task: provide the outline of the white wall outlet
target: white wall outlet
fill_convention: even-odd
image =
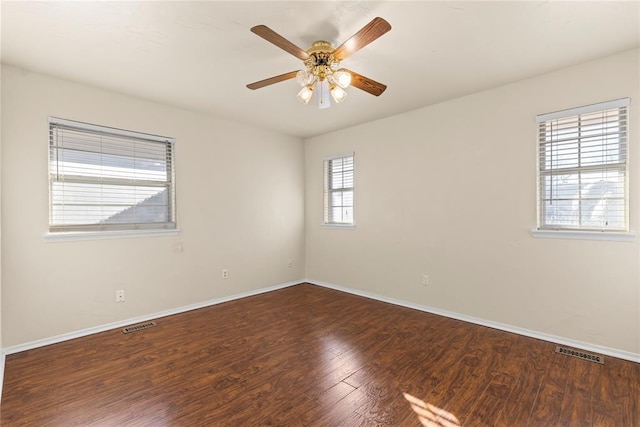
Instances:
[[[125,300],[124,290],[117,290],[116,293],[115,301],[118,302],[124,302]]]
[[[423,274],[422,279],[422,285],[424,286],[428,286],[430,281],[429,279],[429,275],[425,274]]]
[[[222,279],[228,279],[229,277],[229,273],[228,269],[223,269],[222,272]]]
[[[288,268],[291,268],[292,266],[292,259],[289,259],[287,265]]]

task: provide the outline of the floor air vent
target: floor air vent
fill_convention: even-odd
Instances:
[[[126,327],[122,329],[122,332],[126,334],[127,333],[135,332],[141,330],[156,326],[156,323],[152,321],[144,323],[143,323]]]
[[[559,346],[556,346],[556,353],[564,354],[586,360],[599,363],[604,365],[604,359],[601,355],[592,354],[563,347]]]

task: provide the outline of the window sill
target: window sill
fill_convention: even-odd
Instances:
[[[356,228],[355,224],[338,224],[328,223],[324,223],[320,225],[324,228],[329,228],[344,229],[348,229],[352,230]]]
[[[583,240],[617,241],[626,242],[634,241],[636,237],[636,233],[620,232],[576,231],[554,230],[541,230],[535,229],[531,231],[533,237],[540,238],[560,239]]]
[[[115,231],[111,231],[71,232],[57,232],[44,234],[44,240],[53,242],[62,241],[89,240],[96,240],[143,237],[154,237],[172,235],[178,235],[181,231],[178,229],[172,229],[168,230],[137,230]]]

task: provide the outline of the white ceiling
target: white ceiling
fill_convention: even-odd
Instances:
[[[468,2],[448,1],[346,1],[298,2],[241,1],[35,2],[1,2],[1,58],[4,63],[81,82],[302,137],[307,137],[374,120],[640,46],[640,1],[563,2],[537,1]],[[351,87],[346,102],[321,111],[312,103],[303,106],[296,100],[297,85],[294,79],[254,91],[245,88],[245,84],[301,68],[301,61],[250,32],[250,27],[263,23],[304,50],[317,40],[327,40],[337,47],[377,15],[386,19],[393,29],[343,62],[343,66],[389,86],[379,98]]]

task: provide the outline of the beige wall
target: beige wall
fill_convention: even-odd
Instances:
[[[157,104],[134,98],[3,66],[2,74],[2,317],[4,348],[76,331],[304,278],[304,145],[300,139]],[[47,116],[52,116],[175,137],[179,236],[169,236],[105,240],[52,242],[43,240],[48,222]],[[115,304],[115,289],[125,289],[126,303]],[[222,281],[220,271],[229,268],[231,278]],[[293,268],[286,267],[289,259],[293,261]],[[184,251],[178,252],[178,243],[183,245]]]
[[[535,226],[536,114],[623,97],[631,96],[631,226],[636,233],[639,227],[640,175],[634,167],[640,160],[638,108],[640,54],[637,50],[308,140],[304,146],[299,139],[5,66],[2,70],[2,155],[0,159],[2,201],[0,262],[2,338],[4,348],[299,279],[305,276],[310,279],[640,355],[640,239],[630,243],[535,239],[529,233]],[[179,235],[148,238],[52,242],[43,240],[47,229],[47,116],[53,116],[176,137],[176,150]],[[322,160],[325,155],[356,151],[356,227],[353,231],[322,228]],[[126,289],[126,303],[114,303],[115,289]],[[421,286],[422,273],[430,274],[431,285]],[[220,278],[222,267],[230,269],[230,280]]]
[[[306,144],[306,278],[452,312],[640,355],[640,263],[639,238],[632,242],[560,240],[533,238],[530,232],[536,225],[536,114],[631,96],[630,150],[631,229],[639,231],[640,172],[639,114],[639,50],[614,56],[308,140]],[[355,230],[322,228],[322,160],[326,155],[355,151]],[[429,273],[431,284],[424,288],[421,283],[423,273]],[[370,102],[384,102],[384,96]]]
[[[2,260],[1,251],[2,245],[0,244],[0,400],[2,395],[2,390],[4,370],[4,356],[2,353],[3,344],[2,333]],[[0,103],[0,242],[2,241],[1,231],[2,227],[2,220],[1,222],[2,214],[2,138],[1,101]],[[2,75],[2,71],[0,67],[0,82]],[[0,97],[1,95],[1,84],[0,86]]]

